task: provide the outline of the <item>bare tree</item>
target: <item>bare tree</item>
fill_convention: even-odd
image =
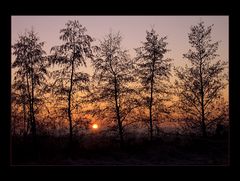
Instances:
[[[142,86],[141,91],[143,96],[143,100],[145,101],[144,105],[148,107],[149,113],[149,124],[150,140],[154,139],[153,138],[153,105],[159,102],[164,102],[168,94],[168,88],[167,81],[169,81],[170,73],[170,63],[171,59],[164,59],[164,54],[168,51],[166,48],[167,44],[165,41],[166,37],[161,38],[157,37],[159,36],[153,28],[151,31],[147,31],[146,42],[144,42],[142,47],[136,49],[137,56],[136,59],[137,66],[136,73],[140,81]]]
[[[186,66],[183,68],[175,68],[176,77],[179,79],[175,81],[176,88],[176,92],[179,97],[178,107],[187,115],[190,120],[193,120],[195,127],[200,128],[203,136],[206,137],[207,135],[207,126],[206,122],[209,122],[214,118],[211,116],[213,112],[213,106],[216,102],[222,95],[222,91],[226,85],[224,82],[226,76],[223,72],[226,64],[226,62],[220,61],[213,61],[218,55],[216,52],[218,48],[219,42],[212,43],[211,37],[212,27],[213,25],[206,28],[203,21],[197,25],[191,27],[191,32],[188,34],[189,42],[193,48],[188,51],[188,53],[182,55],[185,58],[189,60],[190,66]]]
[[[11,93],[11,103],[12,121],[12,126],[14,129],[15,130],[14,133],[16,133],[16,129],[22,129],[21,131],[19,130],[19,132],[23,132],[24,135],[27,135],[29,131],[30,125],[30,120],[28,114],[29,110],[28,103],[28,96],[27,91],[26,82],[24,79],[24,77],[15,76],[14,79],[14,81],[11,88],[12,88]],[[17,128],[15,124],[17,122],[15,121],[22,122],[22,123],[23,126],[21,126]],[[16,120],[13,118],[17,117],[17,119]]]
[[[80,72],[79,69],[82,65],[86,67],[86,59],[89,58],[91,59],[93,56],[91,46],[93,40],[90,36],[86,34],[86,28],[82,26],[79,22],[75,20],[76,21],[69,21],[66,23],[66,27],[60,30],[61,35],[60,39],[65,43],[59,46],[52,47],[51,52],[54,53],[48,57],[53,65],[58,65],[59,69],[53,72],[52,76],[54,80],[53,85],[53,92],[57,99],[59,105],[63,104],[62,109],[64,113],[67,113],[69,124],[69,133],[70,143],[72,142],[73,132],[73,123],[72,112],[75,107],[78,106],[76,99],[73,99],[73,96],[77,94],[79,91],[83,91],[87,89],[87,85],[86,84],[89,80],[89,75],[86,73]]]
[[[94,67],[94,71],[93,80],[95,82],[95,86],[93,87],[92,102],[96,102],[94,113],[99,115],[97,116],[105,115],[100,118],[109,121],[113,121],[113,126],[118,132],[121,148],[124,144],[124,123],[130,113],[135,107],[135,100],[132,96],[134,92],[134,88],[130,85],[134,80],[132,74],[132,69],[133,65],[131,60],[128,55],[126,50],[122,50],[121,45],[122,38],[119,33],[109,33],[101,43],[98,52],[97,58],[92,61]]]
[[[38,113],[38,105],[41,101],[41,96],[39,92],[44,84],[45,78],[46,73],[47,75],[47,68],[48,64],[44,56],[45,52],[43,49],[44,42],[39,42],[39,38],[35,32],[32,30],[27,32],[24,35],[20,35],[18,41],[12,46],[13,50],[13,55],[17,56],[12,64],[12,68],[16,69],[14,77],[13,87],[13,91],[18,94],[18,102],[22,104],[23,108],[24,120],[24,124],[29,121],[31,126],[31,133],[35,141],[36,139],[37,132],[36,127],[36,121],[35,114]]]

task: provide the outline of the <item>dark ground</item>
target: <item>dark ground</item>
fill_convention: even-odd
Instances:
[[[37,143],[37,147],[34,149],[31,138],[15,137],[12,138],[12,165],[135,165],[181,165],[229,165],[229,144],[227,138],[220,138],[212,137],[206,138],[187,136],[178,136],[174,135],[161,137],[156,139],[151,143],[147,140],[143,138],[141,139],[128,139],[123,149],[119,148],[117,141],[112,138],[106,137],[98,137],[93,135],[79,139],[72,144],[71,149],[69,148],[68,137],[56,137],[44,136],[38,137]]]

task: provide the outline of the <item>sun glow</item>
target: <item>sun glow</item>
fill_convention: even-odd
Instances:
[[[94,129],[98,129],[98,125],[97,124],[93,124],[92,127]]]

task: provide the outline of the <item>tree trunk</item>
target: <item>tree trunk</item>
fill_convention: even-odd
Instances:
[[[35,116],[34,105],[34,97],[35,99],[34,94],[34,80],[33,73],[32,71],[31,81],[31,85],[32,83],[31,88],[32,88],[31,93],[31,109],[30,109],[32,117],[31,126],[33,139],[35,144],[36,142],[36,135],[37,137],[36,126]]]
[[[73,135],[72,121],[71,108],[71,97],[72,91],[73,81],[74,65],[74,59],[72,62],[72,69],[71,73],[70,86],[68,97],[68,110],[69,126],[69,134],[70,144],[72,143]]]
[[[31,102],[30,91],[28,77],[27,80],[27,85],[28,99],[27,97],[28,101],[27,99],[28,104],[28,108],[27,113],[28,113],[27,118],[27,135],[30,131],[31,134],[31,110],[30,112]]]
[[[27,133],[27,124],[26,111],[25,96],[22,104],[23,112],[23,124],[24,122],[23,127],[23,134],[26,135]]]
[[[152,113],[152,109],[153,95],[153,79],[152,77],[151,84],[151,89],[150,96],[149,111],[149,116],[150,130],[150,141],[154,140],[153,139],[153,128]]]
[[[28,125],[30,128],[30,132],[32,135],[33,137],[32,129],[33,131],[32,126],[32,102],[31,104],[32,100],[30,91],[29,78],[27,75],[27,88],[28,98],[29,110],[28,114],[29,112],[28,121]]]
[[[203,78],[202,71],[202,62],[200,62],[200,81],[201,91],[200,89],[201,95],[201,124],[202,132],[202,136],[205,137],[207,136],[206,131],[205,117],[204,102],[204,91],[203,84],[203,80],[202,76]]]
[[[119,96],[118,98],[119,95],[118,94],[119,90],[117,86],[117,80],[115,76],[114,79],[114,91],[115,103],[116,113],[118,125],[119,134],[120,140],[120,145],[122,149],[124,145],[123,131],[122,122],[121,123],[120,113],[118,100]]]
[[[203,137],[207,137],[206,130],[205,117],[204,102],[204,95],[202,91],[201,99],[202,103],[201,101],[201,115],[202,113],[201,118],[202,118],[201,121],[202,135]]]
[[[153,95],[154,79],[155,63],[155,56],[154,54],[153,66],[152,64],[151,80],[150,87],[151,85],[150,90],[150,95],[149,110],[149,116],[150,132],[150,141],[154,140],[153,139],[153,124],[152,115],[152,111]]]
[[[28,134],[28,123],[26,111],[26,102],[27,104],[26,100],[27,102],[26,91],[25,93],[26,89],[26,88],[22,90],[22,94],[24,95],[22,104],[23,108],[24,123],[24,136]],[[23,80],[25,82],[26,81],[25,76]]]

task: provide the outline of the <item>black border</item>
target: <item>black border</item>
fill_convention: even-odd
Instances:
[[[94,177],[98,179],[103,178],[122,179],[130,179],[129,173],[134,180],[146,177],[148,180],[156,178],[165,178],[170,179],[174,178],[211,179],[228,179],[233,174],[235,169],[239,163],[237,157],[240,152],[237,147],[238,139],[236,136],[240,129],[239,125],[240,121],[237,118],[237,114],[240,110],[240,102],[239,95],[240,91],[239,72],[237,64],[238,60],[236,52],[237,48],[237,32],[240,32],[237,26],[237,15],[233,8],[228,4],[222,4],[223,7],[217,6],[223,2],[210,3],[200,2],[193,5],[179,1],[176,2],[170,1],[163,3],[161,1],[157,3],[140,1],[134,3],[118,1],[119,2],[91,2],[87,4],[80,1],[75,5],[70,2],[66,6],[62,0],[57,2],[40,2],[40,5],[36,4],[31,5],[31,2],[10,2],[7,7],[3,6],[3,19],[1,28],[1,52],[5,55],[0,58],[1,65],[0,74],[1,90],[0,88],[1,102],[1,113],[0,136],[1,140],[0,151],[0,163],[3,168],[1,172],[6,174],[7,178],[14,176],[17,178],[31,178],[29,175],[37,177],[39,179],[55,179],[59,178],[64,179],[64,175],[69,180],[73,176],[81,180],[83,175],[90,179]],[[11,95],[10,80],[11,74],[10,61],[5,60],[11,60],[11,51],[9,47],[11,46],[11,15],[229,15],[230,30],[229,35],[229,77],[230,125],[231,129],[230,134],[230,166],[195,166],[191,167],[187,166],[167,167],[169,166],[149,167],[145,166],[141,167],[123,166],[125,167],[95,167],[55,166],[48,167],[34,166],[10,166],[9,138],[10,122],[10,101]],[[80,7],[86,7],[84,9]],[[62,3],[59,7],[57,6]],[[110,177],[112,175],[115,177]]]

